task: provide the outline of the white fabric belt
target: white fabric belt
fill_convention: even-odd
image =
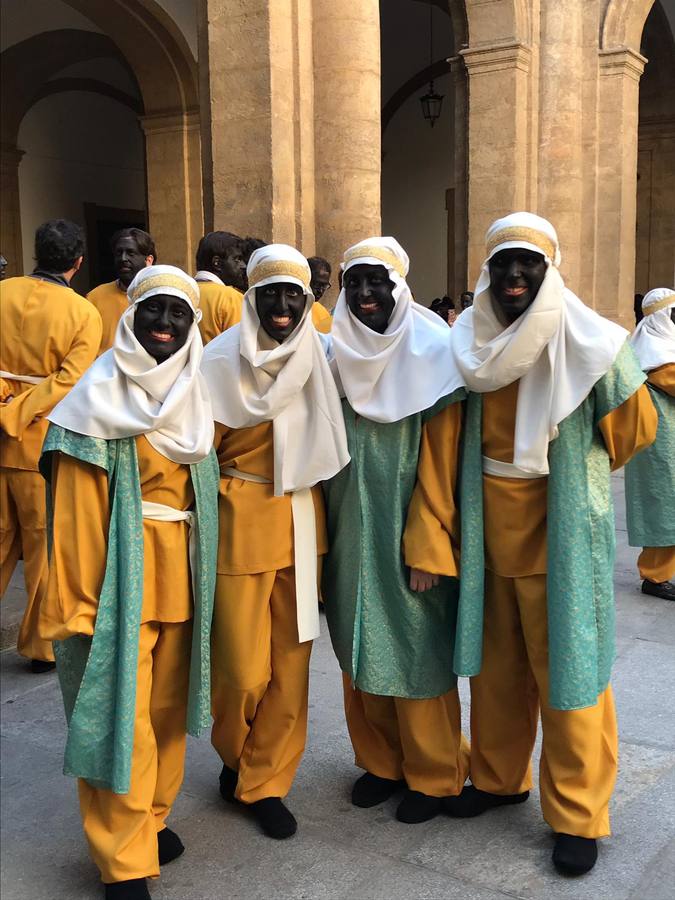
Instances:
[[[298,637],[300,643],[312,640],[320,635],[320,624],[318,607],[317,570],[317,544],[315,510],[310,487],[291,492],[291,502],[294,537],[294,557]],[[256,474],[249,473],[230,467],[222,469],[223,474],[241,480],[264,484],[272,484],[270,480]]]
[[[47,376],[41,376],[21,375],[1,370],[0,371],[0,377],[5,379],[36,385],[45,380]]]
[[[196,517],[194,512],[190,510],[182,510],[163,504],[142,500],[142,518],[150,520],[164,522],[187,522],[189,529],[188,543],[189,559],[193,592],[193,603],[196,598],[197,555],[198,551],[196,536]]]
[[[525,479],[530,480],[548,477],[546,475],[530,472],[519,467],[514,464],[492,459],[486,456],[482,456],[482,467],[483,473],[499,477]]]

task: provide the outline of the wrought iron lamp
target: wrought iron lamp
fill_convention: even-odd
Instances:
[[[422,106],[422,112],[424,117],[433,129],[435,123],[440,116],[444,95],[439,94],[435,91],[433,78],[430,78],[429,91],[419,98]],[[433,62],[433,4],[429,1],[429,69],[431,69]]]

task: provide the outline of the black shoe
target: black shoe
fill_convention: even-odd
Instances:
[[[466,785],[458,796],[443,798],[442,803],[443,811],[449,816],[459,818],[469,818],[477,816],[491,809],[506,805],[517,804],[527,801],[530,791],[512,795],[498,795],[482,791],[471,785]]]
[[[220,789],[220,793],[223,799],[227,802],[232,803],[236,802],[235,793],[238,781],[238,773],[225,765],[224,764],[219,777]]]
[[[561,833],[557,835],[552,856],[552,860],[555,867],[561,874],[572,876],[579,876],[587,873],[593,868],[597,860],[597,843],[596,839],[575,836]]]
[[[262,799],[248,805],[265,834],[273,839],[285,839],[294,835],[298,829],[296,819],[279,797],[272,797]]]
[[[107,884],[105,884],[105,900],[151,900],[151,896],[148,890],[145,878],[138,878]]]
[[[675,601],[675,585],[670,581],[666,581],[658,583],[645,579],[642,584],[642,593],[652,596],[667,600]]]
[[[35,674],[42,674],[54,670],[56,666],[55,661],[50,661],[38,659],[31,659],[30,666],[31,672]]]
[[[441,798],[430,796],[420,792],[408,789],[405,793],[396,811],[396,818],[401,822],[409,824],[418,824],[429,820],[435,817],[442,809],[442,803]]]
[[[405,780],[395,780],[379,777],[367,771],[365,774],[358,778],[353,787],[351,797],[352,804],[361,808],[370,808],[380,804],[388,799],[399,790],[405,786]]]
[[[177,858],[184,852],[185,848],[181,840],[177,834],[167,827],[157,833],[159,863],[161,867]]]

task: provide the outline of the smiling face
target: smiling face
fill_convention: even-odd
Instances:
[[[381,334],[386,330],[396,302],[393,295],[394,285],[388,275],[387,269],[383,265],[355,264],[344,273],[343,284],[348,307],[354,316],[366,326]]]
[[[190,307],[186,301],[178,297],[167,295],[155,295],[140,302],[136,307],[133,330],[136,337],[143,348],[160,364],[181,348],[186,342],[194,316]]]
[[[503,249],[489,260],[490,288],[494,298],[509,325],[515,321],[533,302],[545,277],[547,269],[544,255],[523,248]]]
[[[306,297],[301,287],[296,284],[288,282],[277,282],[260,286],[255,288],[256,308],[262,328],[271,338],[279,343],[283,343],[292,333],[301,321],[305,307]]]
[[[126,289],[139,271],[144,268],[153,264],[155,259],[151,256],[144,256],[133,237],[128,236],[117,239],[113,251],[113,255],[115,272],[120,285]]]

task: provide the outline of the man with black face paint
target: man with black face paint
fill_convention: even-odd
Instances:
[[[597,857],[596,839],[609,834],[608,806],[616,777],[617,735],[613,698],[609,680],[613,654],[613,582],[614,526],[609,475],[655,438],[656,417],[626,331],[588,308],[564,284],[559,272],[560,254],[556,231],[549,222],[531,213],[516,213],[494,222],[486,233],[487,255],[476,289],[473,307],[461,314],[452,330],[452,355],[469,388],[463,436],[460,507],[461,554],[460,597],[454,671],[471,677],[471,785],[443,805],[450,816],[471,817],[496,807],[527,801],[532,784],[530,760],[541,712],[543,733],[540,785],[542,813],[556,835],[552,862],[563,874],[580,875],[592,869]],[[441,456],[437,461],[424,459],[415,499],[426,512],[430,533],[447,526],[426,500],[448,461]],[[413,564],[422,565],[423,553],[411,557]]]
[[[123,315],[111,349],[98,358],[67,399],[52,411],[40,466],[52,489],[53,521],[49,581],[40,624],[42,635],[53,640],[68,722],[64,771],[77,776],[83,828],[109,900],[149,900],[146,880],[183,852],[182,840],[165,825],[182,782],[187,730],[196,736],[210,721],[209,643],[216,569],[218,469],[213,446],[213,421],[207,390],[200,372],[199,295],[196,281],[175,267],[163,265],[141,269],[128,288],[128,311]]]
[[[214,231],[203,236],[199,243],[196,255],[197,270],[195,277],[200,289],[200,305],[203,315],[199,326],[204,345],[217,336],[240,321],[243,293],[246,289],[246,284],[243,240],[236,235],[222,231]]]
[[[298,251],[286,245],[272,244],[254,251],[247,266],[249,288],[244,298],[241,323],[215,338],[205,351],[202,369],[211,393],[221,476],[219,505],[220,541],[213,632],[213,718],[212,742],[221,759],[220,792],[225,801],[241,804],[252,812],[265,834],[276,839],[288,838],[296,832],[297,821],[282,801],[290,788],[304,750],[307,724],[309,659],[313,640],[319,633],[317,578],[321,556],[326,552],[325,516],[319,482],[336,474],[349,460],[339,399],[320,338],[314,328],[310,312],[313,304],[308,263]]]
[[[119,320],[127,308],[127,290],[135,275],[142,269],[157,263],[157,254],[153,238],[146,232],[137,228],[126,228],[118,231],[112,237],[110,246],[112,251],[116,278],[113,282],[101,284],[87,294],[87,298],[100,313],[103,325],[103,332],[99,351],[99,355],[112,347]]]
[[[360,808],[374,807],[405,788],[397,810],[398,820],[411,824],[429,820],[441,810],[441,798],[459,794],[468,774],[468,747],[461,733],[460,708],[452,664],[457,594],[457,569],[446,566],[439,579],[438,561],[450,543],[428,540],[428,559],[408,572],[401,549],[404,525],[416,478],[420,447],[428,444],[435,453],[448,451],[447,483],[452,501],[461,418],[462,381],[450,357],[450,331],[435,313],[413,302],[407,282],[408,256],[392,237],[376,237],[358,243],[345,253],[343,284],[334,315],[331,365],[341,394],[352,463],[325,485],[329,547],[324,567],[322,590],[331,637],[343,674],[345,713],[358,767],[367,770],[354,784],[351,802]],[[439,446],[436,425],[444,409],[451,424],[446,446]]]

